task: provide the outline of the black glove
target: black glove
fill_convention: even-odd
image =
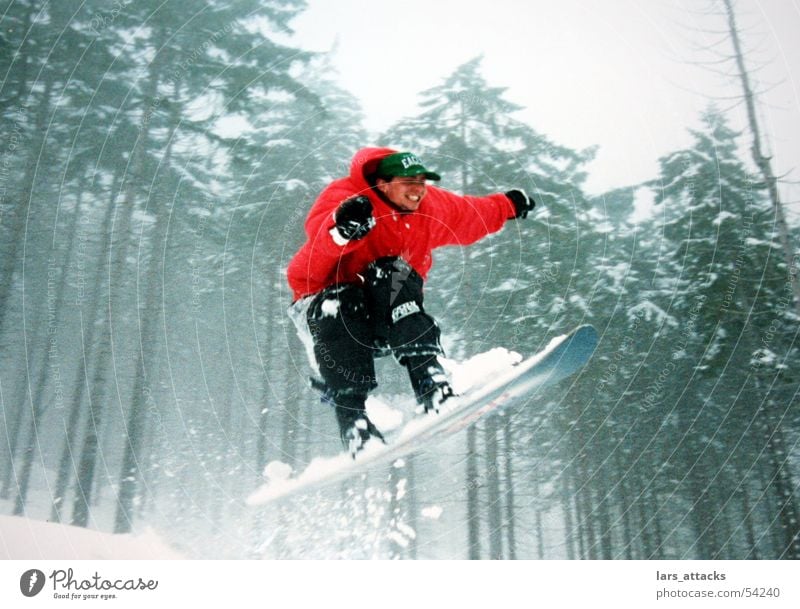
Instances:
[[[535,206],[534,200],[527,195],[522,189],[512,189],[504,194],[512,201],[516,211],[515,218],[526,218],[529,212],[533,210]]]
[[[363,238],[375,225],[375,220],[372,215],[373,209],[372,205],[367,196],[361,195],[356,195],[345,200],[340,204],[335,214],[335,220],[338,231],[343,238],[349,240],[357,240]]]

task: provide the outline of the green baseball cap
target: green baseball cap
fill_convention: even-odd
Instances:
[[[378,175],[397,177],[407,177],[423,175],[428,179],[437,181],[441,179],[440,175],[427,169],[416,155],[410,152],[398,152],[385,157],[380,163],[378,170]]]

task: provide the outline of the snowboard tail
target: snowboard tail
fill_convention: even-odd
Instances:
[[[393,435],[387,435],[387,445],[370,442],[354,459],[344,454],[332,458],[315,460],[296,478],[270,481],[255,491],[247,500],[248,505],[262,505],[285,499],[301,492],[319,489],[347,478],[382,463],[388,463],[428,446],[428,442],[434,439],[439,440],[459,431],[497,410],[535,398],[539,391],[565,379],[579,370],[588,362],[597,344],[598,337],[595,329],[589,325],[583,325],[563,336],[556,338],[541,352],[523,361],[491,382],[445,402],[442,412],[414,419]]]

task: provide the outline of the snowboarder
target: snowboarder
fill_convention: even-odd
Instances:
[[[453,393],[438,357],[443,354],[438,324],[423,308],[423,284],[432,265],[432,249],[447,245],[467,245],[501,229],[508,219],[526,217],[536,204],[521,188],[485,196],[460,196],[427,183],[440,180],[440,175],[427,169],[416,155],[387,148],[363,148],[352,158],[349,176],[335,180],[321,192],[305,220],[306,241],[289,263],[287,273],[294,300],[289,312],[309,352],[309,360],[319,376],[323,400],[334,406],[343,446],[354,456],[372,436],[384,440],[365,412],[366,396],[377,387],[374,357],[391,353],[407,370],[417,402],[427,412],[436,411]]]

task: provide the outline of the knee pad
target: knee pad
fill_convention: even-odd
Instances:
[[[397,257],[388,257],[377,260],[368,267],[365,274],[365,291],[376,337],[378,341],[388,346],[399,360],[408,355],[429,355],[443,353],[439,342],[440,331],[436,321],[423,310],[423,279],[404,259]]]
[[[406,261],[398,257],[384,257],[369,265],[364,274],[367,300],[377,337],[388,344],[390,328],[399,321],[423,310],[422,278]]]

